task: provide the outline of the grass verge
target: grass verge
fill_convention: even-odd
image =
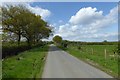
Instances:
[[[115,49],[117,45],[85,45],[81,46],[81,50],[80,48],[79,50],[77,46],[75,46],[71,45],[73,46],[68,46],[68,48],[64,49],[64,48],[59,46],[59,48],[60,48],[66,51],[70,54],[87,63],[102,70],[103,71],[104,71],[109,74],[116,78],[118,77],[118,60],[117,56],[119,55],[115,55],[113,51],[114,47]],[[106,49],[106,60],[105,58],[105,54],[104,50]]]
[[[45,57],[48,51],[48,46],[43,46],[45,47],[41,47],[29,50],[22,53],[16,56],[11,57],[3,60],[2,65],[2,77],[5,78],[41,78],[44,64],[45,60]]]

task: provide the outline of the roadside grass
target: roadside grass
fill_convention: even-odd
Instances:
[[[64,48],[58,47],[60,48],[66,51],[72,55],[78,58],[79,59],[80,59],[92,65],[93,66],[94,66],[101,69],[102,70],[111,75],[114,77],[118,77],[118,55],[113,53],[115,52],[113,50],[118,46],[116,45],[83,45],[82,44],[81,49],[77,49],[79,48],[77,46],[69,45],[67,49],[63,49]],[[105,48],[106,50],[106,59],[105,56]]]
[[[4,59],[2,63],[2,77],[5,78],[41,78],[44,64],[45,60],[45,56],[47,55],[48,48],[47,44],[46,46],[33,49],[23,52],[20,54],[16,56],[13,56],[9,58]]]

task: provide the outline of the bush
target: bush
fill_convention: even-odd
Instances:
[[[25,43],[21,43],[18,47],[17,43],[3,43],[2,48],[2,58],[6,58],[7,57],[16,55],[20,53],[21,52],[28,50],[32,48],[38,47],[42,46],[41,47],[47,44],[43,42],[40,43],[35,45],[32,45],[32,47],[30,47]]]
[[[81,46],[78,46],[78,49],[81,50]]]
[[[68,41],[64,40],[63,40],[61,44],[63,48],[67,48],[68,46]]]
[[[4,58],[10,56],[16,55],[20,52],[22,52],[26,50],[31,49],[26,45],[25,44],[23,45],[18,46],[18,45],[14,43],[14,44],[7,43],[4,45],[3,43],[2,48],[2,58]]]

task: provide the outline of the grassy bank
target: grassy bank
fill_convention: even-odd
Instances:
[[[81,45],[80,47],[73,45],[69,45],[68,48],[65,49],[60,47],[62,49],[68,52],[72,55],[78,58],[79,59],[80,59],[96,67],[101,69],[102,70],[115,77],[119,76],[118,75],[118,56],[115,52],[114,54],[114,49],[118,46],[116,45]]]
[[[41,42],[33,45],[30,46],[32,47],[28,46],[29,45],[25,42],[21,42],[19,46],[17,43],[18,42],[3,42],[2,45],[2,58],[5,58],[10,57],[15,55],[19,55],[18,54],[27,50],[29,50],[33,48],[40,47],[41,45],[41,47],[45,45],[46,43],[45,42]]]
[[[3,60],[2,65],[2,77],[5,78],[40,78],[42,74],[44,64],[45,60],[45,56],[47,55],[48,47],[49,46],[43,46],[45,47],[41,47],[29,50],[22,53],[16,56],[11,57]]]

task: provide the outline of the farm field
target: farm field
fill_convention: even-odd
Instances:
[[[45,58],[46,54],[47,56],[48,46],[43,46],[45,47],[41,47],[33,49],[23,52],[16,56],[13,56],[9,58],[5,58],[2,63],[2,77],[5,78],[40,78],[42,74],[43,67],[44,67]]]
[[[114,54],[114,49],[118,46],[116,45],[81,45],[81,47],[80,47],[73,45],[69,45],[67,49],[63,49],[72,55],[92,65],[99,68],[104,71],[113,76],[116,77],[118,76],[118,56],[115,52]]]

